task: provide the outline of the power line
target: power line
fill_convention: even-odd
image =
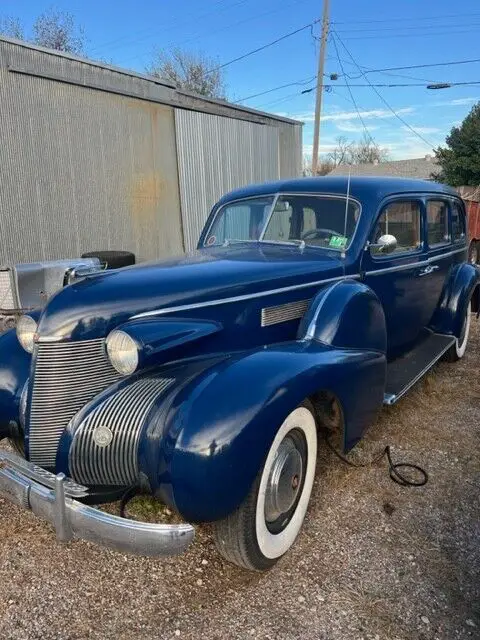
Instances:
[[[347,83],[347,79],[344,84],[339,84],[335,82],[335,84],[325,85],[331,87],[349,87],[347,86],[358,88],[362,87],[383,88],[419,87],[428,88],[425,82],[417,83],[371,83],[366,76],[363,76],[368,83]],[[472,86],[479,85],[480,81],[452,82],[441,82],[443,83],[436,82],[430,84],[441,84],[448,85],[448,87],[438,87],[439,88],[449,88],[455,86]],[[342,77],[348,78],[347,74],[342,74]],[[304,91],[301,93],[305,93],[308,91]],[[430,87],[433,88],[438,88],[436,87]]]
[[[372,144],[376,144],[366,126],[356,102],[351,89],[347,81],[346,80],[346,85],[352,102],[359,119],[361,122],[365,133],[372,143]],[[336,42],[336,38],[332,37],[331,39],[334,45],[339,64],[341,68],[343,75],[344,71],[343,63],[340,57],[338,49]]]
[[[309,84],[311,82],[317,77],[314,75],[307,79],[293,82],[275,87],[261,92],[259,93],[253,94],[235,101],[235,103],[239,103],[270,93],[274,92],[281,89],[290,87],[292,86]]]
[[[410,22],[413,20],[411,18],[401,17],[394,17],[387,19],[380,19],[357,21],[343,21],[335,22],[336,25],[343,24],[363,24],[380,23],[397,22],[406,21]],[[415,16],[415,21],[420,21],[429,20],[427,21],[449,18],[454,18],[471,17],[480,16],[480,13],[468,13],[464,14],[448,14],[433,16],[431,15],[423,17],[419,17]]]
[[[276,39],[270,42],[255,49],[249,51],[242,55],[211,69],[206,72],[208,74],[212,73],[232,64],[248,57],[266,49],[284,40],[305,30],[311,28],[315,24],[319,22],[319,20],[316,20],[302,27],[283,35]]]
[[[184,27],[185,25],[194,24],[209,16],[235,7],[245,3],[249,0],[238,0],[229,4],[225,4],[224,0],[218,0],[211,6],[211,10],[186,21],[184,20],[177,20],[161,29],[149,27],[136,32],[125,35],[97,46],[91,49],[90,53],[106,50],[110,50],[117,49],[130,44],[137,44],[138,42],[179,27]],[[140,34],[144,37],[139,38]],[[224,5],[223,7],[218,5]],[[219,7],[214,9],[214,7]],[[125,40],[127,44],[125,45]]]
[[[336,29],[337,33],[355,33],[374,32],[397,31],[404,31],[419,30],[423,32],[427,29],[460,29],[462,28],[479,26],[480,23],[474,23],[470,22],[465,24],[437,24],[425,25],[407,26],[385,27],[364,28],[356,29]]]
[[[421,38],[430,37],[460,35],[468,33],[477,33],[479,29],[467,29],[469,30],[451,31],[444,31],[433,33],[426,33],[424,32],[408,34],[394,34],[382,35],[360,36],[348,36],[344,38],[347,40],[362,40],[375,39],[408,38],[423,37]]]
[[[392,113],[395,117],[415,135],[431,148],[435,146],[429,141],[425,138],[398,114],[376,89],[375,86],[370,83],[367,76],[364,76],[366,80],[369,84],[373,90],[383,103]],[[346,46],[342,41],[336,32],[332,30],[333,32],[333,40],[335,44],[335,48],[337,49],[336,40],[338,40],[351,60],[355,63],[360,73],[364,75],[361,69],[356,62],[349,50]]]
[[[460,65],[465,64],[476,63],[480,62],[480,58],[475,59],[470,59],[457,61],[453,61],[434,63],[393,67],[377,69],[370,69],[366,70],[366,67],[361,67],[367,73],[380,73],[392,71],[403,70],[410,70],[415,69],[436,67],[445,66],[449,66]],[[361,77],[359,74],[356,78]],[[351,78],[355,80],[355,77]]]

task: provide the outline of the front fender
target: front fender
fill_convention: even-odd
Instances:
[[[9,423],[12,421],[19,422],[19,409],[21,393],[24,385],[29,375],[29,371],[31,362],[31,354],[25,351],[18,341],[15,330],[11,329],[4,334],[0,336],[0,440],[11,435],[11,427]]]
[[[460,336],[463,324],[464,318],[471,300],[473,303],[473,310],[479,311],[475,308],[475,304],[478,304],[480,280],[480,268],[474,265],[466,263],[461,263],[452,268],[447,279],[441,295],[440,301],[430,323],[430,327],[433,331],[458,337]]]
[[[265,458],[276,433],[286,416],[307,397],[324,388],[334,393],[342,405],[346,426],[346,447],[351,447],[357,441],[380,407],[383,399],[385,372],[385,355],[379,352],[332,348],[314,341],[304,340],[270,347],[232,356],[205,370],[180,388],[168,405],[161,404],[151,416],[140,446],[140,467],[147,476],[153,491],[190,521],[210,521],[222,518],[232,512],[245,498]]]

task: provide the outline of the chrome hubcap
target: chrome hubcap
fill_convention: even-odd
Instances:
[[[266,489],[265,500],[265,517],[266,521],[271,523],[276,521],[282,515],[289,511],[294,504],[298,493],[302,483],[303,463],[301,454],[297,448],[293,439],[287,436],[281,443],[278,449],[276,457],[271,470]]]

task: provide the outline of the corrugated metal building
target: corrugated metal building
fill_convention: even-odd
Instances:
[[[301,123],[221,101],[206,99],[176,89],[149,77],[6,38],[0,38],[0,264],[78,256],[85,251],[108,249],[132,250],[140,261],[169,256],[195,247],[200,230],[212,205],[226,191],[250,183],[301,175]]]

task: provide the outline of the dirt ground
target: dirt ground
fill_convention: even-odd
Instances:
[[[0,499],[0,639],[134,639],[193,638],[217,639],[414,640],[480,638],[480,323],[473,322],[471,340],[465,359],[457,364],[441,363],[396,406],[384,409],[355,456],[368,459],[390,443],[394,459],[416,462],[428,470],[429,483],[423,488],[403,488],[390,481],[385,461],[368,468],[353,469],[340,462],[322,443],[311,505],[302,533],[292,551],[267,574],[248,573],[227,564],[217,555],[207,527],[198,529],[196,541],[184,556],[163,560],[129,557],[82,542],[59,545],[48,525]]]

